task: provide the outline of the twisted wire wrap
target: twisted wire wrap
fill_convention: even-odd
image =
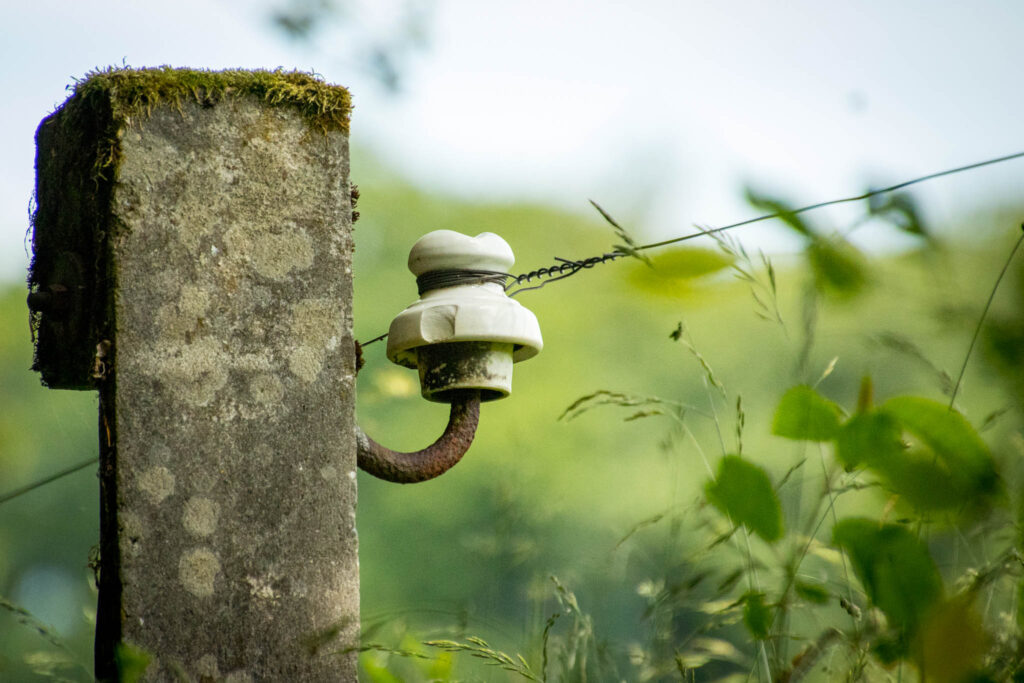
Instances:
[[[506,287],[506,291],[517,285],[525,284],[538,279],[547,278],[538,284],[527,287],[521,287],[510,292],[508,296],[513,297],[522,292],[539,289],[549,283],[565,279],[585,269],[592,268],[597,265],[613,261],[628,254],[620,252],[613,252],[580,260],[572,260],[555,257],[557,263],[552,266],[538,269],[513,277],[513,281]]]
[[[503,289],[506,287],[505,283],[507,279],[513,276],[505,272],[485,270],[437,270],[424,273],[418,276],[416,280],[419,294],[422,295],[431,290],[463,285],[492,283],[501,285]]]

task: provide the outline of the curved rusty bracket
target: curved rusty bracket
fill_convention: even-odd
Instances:
[[[430,446],[422,450],[409,453],[397,452],[386,448],[367,436],[361,428],[357,427],[357,461],[359,467],[373,476],[395,483],[414,483],[431,479],[442,474],[459,462],[472,443],[479,420],[480,392],[475,390],[463,390],[454,395],[448,425],[441,437]]]

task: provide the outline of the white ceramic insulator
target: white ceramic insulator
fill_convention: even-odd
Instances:
[[[408,367],[417,367],[415,349],[425,345],[463,341],[481,341],[513,344],[514,362],[532,358],[544,347],[539,326],[535,315],[516,301],[507,297],[501,285],[494,283],[475,283],[429,290],[395,318],[390,327],[387,344],[387,357],[395,363]],[[417,276],[437,270],[479,270],[507,272],[514,262],[514,255],[509,245],[498,235],[486,232],[472,237],[448,230],[439,230],[427,234],[414,245],[409,256],[409,269]]]
[[[500,272],[507,272],[515,262],[513,251],[506,241],[495,233],[485,232],[472,237],[450,230],[437,230],[424,235],[413,246],[408,257],[408,268],[414,275],[419,276],[427,272],[442,270],[488,270]]]

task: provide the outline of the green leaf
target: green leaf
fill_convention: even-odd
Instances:
[[[858,393],[857,412],[861,413],[872,409],[874,401],[874,387],[872,378],[868,375],[862,377]]]
[[[978,683],[979,679],[971,674],[979,670],[989,648],[990,639],[984,627],[980,616],[972,604],[973,596],[968,593],[953,597],[933,610],[922,627],[918,647],[922,670],[929,671],[929,680],[954,682],[971,681]]]
[[[773,421],[772,432],[779,436],[796,440],[827,441],[834,438],[839,428],[839,419],[842,411],[839,406],[818,394],[813,388],[805,385],[798,385],[788,390],[781,399]]]
[[[804,600],[814,604],[825,604],[831,599],[831,594],[825,587],[820,584],[802,581],[796,581],[794,587],[796,594]]]
[[[706,484],[705,491],[709,501],[718,509],[729,516],[736,525],[742,524],[768,542],[775,542],[783,536],[783,525],[780,502],[766,472],[760,467],[738,456],[729,455],[722,458],[716,478]]]
[[[953,510],[964,507],[965,503],[978,504],[999,487],[995,466],[983,442],[959,414],[950,412],[946,406],[919,397],[904,397],[890,400],[879,409],[858,414],[841,427],[836,437],[836,457],[848,470],[864,465],[879,475],[885,484],[916,508],[923,510]],[[918,444],[910,447],[904,443],[904,431],[917,438]]]
[[[879,471],[886,471],[889,465],[903,454],[904,449],[901,440],[902,429],[896,418],[888,414],[875,411],[867,411],[854,416],[839,429],[836,435],[836,457],[848,471],[864,465]]]
[[[933,452],[932,462],[940,463],[952,486],[962,496],[970,497],[990,495],[998,490],[999,484],[994,461],[985,443],[962,415],[943,404],[920,397],[906,396],[890,399],[881,406],[882,411],[895,417],[903,427]]]
[[[752,207],[766,213],[777,214],[777,218],[798,233],[809,237],[813,236],[813,232],[800,216],[794,212],[793,208],[783,201],[760,194],[748,187],[744,191],[746,200]]]
[[[833,529],[833,542],[847,552],[855,571],[872,603],[885,613],[891,625],[911,634],[942,597],[943,587],[939,572],[924,543],[911,532],[899,525],[881,524],[868,518],[847,518],[838,522]]]
[[[366,652],[360,658],[360,664],[361,674],[365,675],[371,683],[402,683],[400,679],[388,670],[387,660],[379,660],[371,656]]]
[[[660,277],[675,279],[690,279],[703,276],[723,269],[731,265],[735,260],[719,250],[692,247],[664,250],[651,258],[654,269]]]
[[[755,208],[775,216],[789,227],[810,240],[805,252],[813,273],[818,289],[841,295],[851,295],[857,293],[866,282],[866,265],[863,257],[858,250],[841,238],[827,239],[816,233],[789,204],[780,200],[759,194],[750,188],[745,188],[745,198]]]
[[[743,621],[755,640],[765,640],[768,636],[772,621],[771,611],[764,603],[765,593],[750,591],[743,597],[744,602]]]
[[[885,480],[888,486],[915,507],[921,510],[954,510],[963,506],[969,495],[958,485],[935,455],[927,451],[905,450],[900,456],[880,465],[876,468]]]
[[[920,218],[916,203],[910,195],[905,193],[887,193],[883,195],[875,195],[868,198],[869,214],[880,218],[888,222],[900,230],[921,237],[930,237]]]
[[[906,639],[901,637],[883,636],[875,639],[871,647],[871,652],[883,665],[889,667],[894,665],[902,658],[907,655],[908,650]]]
[[[807,247],[806,254],[813,273],[818,289],[843,296],[854,295],[862,289],[867,280],[865,263],[862,255],[850,244],[842,240],[832,240],[816,237]]]
[[[734,260],[720,251],[700,248],[678,248],[673,250],[663,251],[650,258],[650,268],[637,265],[630,270],[629,277],[631,282],[644,290],[659,294],[672,296],[692,291],[691,280],[719,271],[731,265]]]
[[[115,653],[115,659],[118,672],[118,679],[126,683],[134,683],[141,680],[150,663],[152,657],[149,653],[128,643],[122,642],[117,645]]]

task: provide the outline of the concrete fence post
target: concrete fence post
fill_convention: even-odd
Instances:
[[[278,72],[210,72],[163,68],[96,72],[77,84],[72,96],[38,127],[37,188],[30,294],[37,344],[35,368],[52,387],[99,390],[101,529],[96,669],[100,679],[117,679],[119,654],[128,646],[151,657],[144,681],[355,681],[358,620],[353,342],[351,334],[351,209],[348,152],[349,93],[305,74]]]

